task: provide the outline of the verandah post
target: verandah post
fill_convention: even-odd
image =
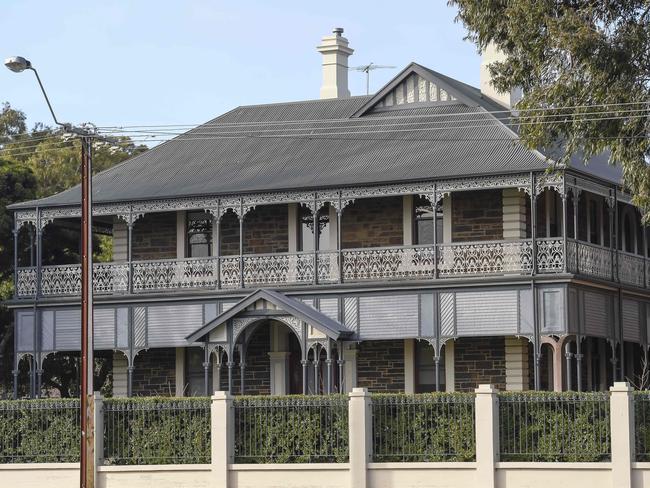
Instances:
[[[495,488],[496,484],[495,477],[495,470],[500,448],[499,443],[499,429],[498,390],[489,384],[481,384],[475,391],[475,403],[476,463],[476,485],[485,488]]]
[[[610,418],[611,440],[611,460],[613,488],[626,488],[632,486],[631,471],[632,463],[635,459],[634,450],[634,426],[635,428],[632,388],[625,382],[615,382],[614,386],[610,387]]]
[[[367,388],[353,388],[351,393],[349,393],[349,413],[348,417],[349,427],[349,456],[350,486],[356,488],[366,488],[367,484],[367,464],[371,461],[372,455],[372,413],[371,400]]]
[[[232,396],[228,393],[223,391],[216,391],[211,398],[211,470],[212,474],[211,481],[211,486],[222,488],[228,488],[228,465],[234,462],[234,416]]]

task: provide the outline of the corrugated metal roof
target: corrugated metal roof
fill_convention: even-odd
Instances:
[[[203,125],[95,176],[93,196],[96,203],[140,200],[187,196],[209,195],[385,183],[389,182],[537,170],[545,169],[548,165],[539,154],[528,150],[516,141],[514,133],[488,113],[468,116],[472,123],[460,122],[457,113],[484,111],[479,91],[447,77],[447,83],[460,93],[463,100],[476,100],[476,105],[458,102],[418,108],[403,108],[351,117],[374,98],[369,96],[239,107]],[[76,205],[80,198],[79,187],[37,201],[40,206]],[[13,207],[33,207],[36,202],[26,202]],[[490,101],[488,110],[495,110]]]

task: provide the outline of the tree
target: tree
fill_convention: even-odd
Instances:
[[[518,104],[521,137],[528,147],[541,149],[557,156],[555,160],[561,165],[578,155],[586,164],[594,155],[609,154],[609,163],[622,166],[625,184],[633,194],[635,204],[644,211],[644,221],[649,222],[650,196],[650,34],[650,0],[484,0],[448,0],[449,5],[459,8],[457,19],[469,30],[466,38],[475,43],[482,52],[491,42],[505,54],[506,60],[489,65],[496,89],[505,92],[520,86],[525,96]]]
[[[0,301],[10,299],[13,293],[13,217],[6,207],[13,203],[33,198],[36,192],[36,180],[29,168],[14,162],[6,160],[0,158]],[[13,369],[11,363],[13,339],[12,314],[4,307],[0,307],[0,370],[4,376],[0,379],[0,383],[7,384],[9,377],[8,373]]]

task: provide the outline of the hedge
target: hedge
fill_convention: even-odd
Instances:
[[[31,463],[78,462],[80,457],[80,432],[79,399],[41,399],[39,400],[16,400],[0,401],[0,463]]]
[[[609,394],[605,393],[549,392],[524,392],[520,393],[499,393],[499,402],[500,460],[505,461],[540,462],[593,462],[609,460],[611,453],[610,412]]]
[[[272,397],[264,396],[238,397],[234,398],[235,422],[235,461],[242,463],[299,463],[322,462],[346,462],[348,458],[348,399],[345,395],[311,396],[296,396]]]
[[[635,392],[634,398],[635,414],[635,446],[636,460],[639,462],[646,462],[650,461],[650,392],[645,391]]]
[[[377,394],[372,396],[373,422],[373,461],[378,462],[402,462],[473,461],[475,457],[474,406],[474,395],[461,393],[428,393],[415,395],[397,394]]]
[[[210,398],[163,398],[153,397],[149,398],[110,399],[104,400],[104,452],[105,464],[133,465],[144,464],[198,464],[210,462]]]

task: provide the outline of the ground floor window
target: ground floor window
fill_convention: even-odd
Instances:
[[[204,369],[203,365],[204,359],[204,348],[196,347],[185,349],[185,386],[184,396],[205,396],[204,385]],[[210,389],[212,385],[212,369],[210,366],[208,383]]]
[[[417,340],[415,350],[415,389],[416,393],[432,392],[436,391],[436,380],[434,356],[434,349],[427,341]],[[445,391],[445,365],[444,348],[442,349],[439,365],[439,391]]]

